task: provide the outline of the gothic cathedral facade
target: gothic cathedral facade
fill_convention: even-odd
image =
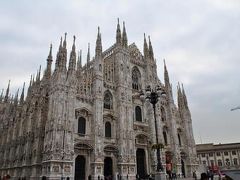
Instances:
[[[128,45],[127,33],[123,23],[122,33],[118,22],[116,33],[116,41],[108,50],[102,51],[101,33],[98,28],[95,55],[92,59],[88,48],[87,62],[83,67],[81,61],[81,53],[76,55],[75,36],[67,66],[66,33],[64,40],[61,40],[55,63],[55,67],[52,72],[52,45],[47,60],[47,65],[42,76],[40,68],[35,78],[31,78],[30,85],[24,98],[24,86],[20,96],[10,97],[9,92],[9,84],[4,95],[0,96],[0,176],[7,174],[14,178],[37,179],[45,177],[49,179],[73,179],[77,180],[98,179],[111,175],[114,180],[121,176],[121,179],[136,179],[136,174],[141,177],[156,171],[157,160],[156,151],[153,147],[156,143],[156,135],[163,146],[160,155],[164,173],[168,170],[187,177],[191,177],[193,172],[197,167],[195,142],[193,135],[191,116],[183,87],[178,86],[177,93],[177,104],[175,104],[167,69],[164,62],[164,84],[160,81],[157,75],[157,67],[150,39],[147,41],[144,34],[143,54],[141,53],[135,44]],[[154,88],[159,85],[166,92],[166,96],[160,98],[156,106],[156,115],[157,131],[156,131],[152,105],[147,101],[140,98],[140,90],[144,91],[147,86]]]

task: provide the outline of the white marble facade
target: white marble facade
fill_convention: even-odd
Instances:
[[[150,103],[140,99],[139,92],[149,85],[154,89],[158,84],[165,90],[166,96],[159,99],[156,108],[158,135],[160,142],[165,145],[161,152],[161,159],[165,172],[167,167],[171,167],[172,171],[190,177],[197,166],[195,145],[192,128],[192,121],[184,89],[178,85],[177,94],[177,106],[174,102],[171,86],[166,66],[164,63],[164,84],[160,81],[157,75],[157,67],[150,39],[147,41],[144,34],[143,54],[134,43],[128,45],[127,35],[124,23],[122,32],[118,22],[116,33],[116,41],[108,50],[102,51],[101,33],[98,28],[95,55],[92,59],[88,50],[87,62],[83,67],[81,53],[76,54],[75,37],[67,64],[66,33],[64,40],[60,44],[55,63],[55,67],[52,72],[52,45],[47,60],[47,65],[42,76],[38,71],[36,78],[32,78],[25,98],[24,94],[24,87],[22,94],[13,98],[9,97],[9,85],[6,91],[0,98],[0,176],[7,174],[14,178],[39,179],[45,176],[49,179],[88,179],[90,175],[92,179],[104,178],[104,176],[111,176],[115,179],[120,176],[124,179],[136,179],[136,174],[142,176],[156,172],[156,151],[151,148],[156,141],[156,137],[153,114],[153,109]]]

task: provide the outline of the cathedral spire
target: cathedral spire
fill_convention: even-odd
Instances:
[[[10,85],[10,81],[9,79],[8,85],[5,96],[4,101],[5,102],[7,102],[9,97],[9,93]]]
[[[178,81],[177,92],[177,96],[178,104],[178,108],[181,109],[183,108],[182,95],[182,93],[181,88],[179,83]]]
[[[67,41],[66,40],[67,34],[66,32],[64,36],[66,37],[64,37],[63,46],[62,53],[62,57],[60,61],[61,67],[62,67],[62,71],[65,71],[66,70],[67,56]]]
[[[36,81],[39,82],[41,78],[41,64],[40,66],[37,74]]]
[[[77,71],[80,71],[82,68],[82,50],[80,50],[78,54],[77,68]]]
[[[0,101],[1,103],[3,99],[3,95],[4,89],[2,89],[0,97]]]
[[[55,65],[55,70],[56,72],[59,68],[60,64],[60,60],[62,48],[62,36],[60,39],[59,51],[58,49]]]
[[[68,70],[71,72],[73,72],[75,70],[76,66],[76,55],[75,48],[76,50],[75,46],[75,42],[76,38],[77,37],[73,36],[73,41],[72,50],[70,54],[70,57]]]
[[[98,31],[96,43],[95,55],[96,57],[100,57],[102,53],[102,43],[101,38],[100,27],[98,27]]]
[[[148,36],[149,40],[149,57],[152,59],[154,59],[154,55],[152,46],[150,36]]]
[[[128,42],[127,35],[125,27],[125,23],[123,20],[123,30],[122,39],[122,43],[123,47],[127,48],[128,46]]]
[[[67,49],[66,48],[67,44],[66,39],[67,34],[66,31],[64,35],[63,48]]]
[[[89,66],[90,60],[90,43],[88,43],[88,47],[87,58],[87,66]]]
[[[165,60],[164,58],[164,74],[165,86],[168,85],[166,86],[170,85],[168,72]]]
[[[18,89],[15,95],[14,100],[14,105],[17,105],[18,103],[18,99],[19,89]]]
[[[20,98],[20,104],[23,104],[24,100],[24,92],[25,86],[25,82],[24,82],[21,95]]]
[[[183,102],[186,109],[188,109],[188,103],[187,99],[184,88],[183,83],[182,86],[182,92]]]
[[[119,17],[118,20],[116,33],[116,43],[117,45],[121,45],[121,31],[119,21]]]
[[[145,35],[145,32],[144,35],[144,49],[143,47],[144,51],[144,55],[145,59],[147,58],[149,53],[148,46]]]
[[[50,48],[49,53],[47,60],[47,67],[44,75],[48,80],[50,78],[51,74],[51,70],[52,60],[53,62],[52,57],[52,44],[50,44]]]

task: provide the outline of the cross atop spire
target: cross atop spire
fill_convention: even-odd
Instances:
[[[121,31],[119,21],[119,17],[118,20],[116,33],[116,43],[117,45],[121,45]]]

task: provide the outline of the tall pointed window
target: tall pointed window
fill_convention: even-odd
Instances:
[[[164,141],[165,145],[168,145],[167,134],[167,133],[164,129],[163,133]]]
[[[138,106],[136,106],[135,109],[135,115],[136,121],[138,121],[142,122],[142,112],[140,107]]]
[[[112,109],[112,102],[113,100],[111,92],[108,90],[107,90],[104,95],[104,108],[107,109]]]
[[[132,89],[136,90],[140,90],[141,88],[141,76],[140,72],[136,66],[134,68],[133,66],[132,73]]]
[[[111,123],[110,122],[106,122],[105,125],[105,137],[110,138],[111,138]]]
[[[179,133],[178,132],[178,136],[179,146],[182,146],[181,137]]]
[[[81,135],[85,135],[86,133],[86,119],[83,117],[79,117],[78,122],[78,134]]]
[[[161,106],[161,117],[162,121],[166,121],[166,113],[164,107]]]

